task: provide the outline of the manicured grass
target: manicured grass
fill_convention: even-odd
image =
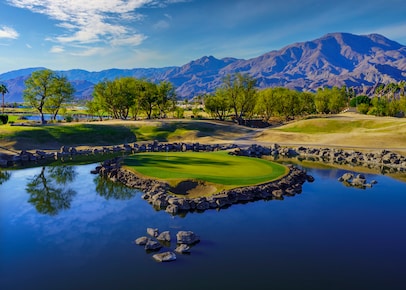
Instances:
[[[140,153],[127,157],[124,162],[125,167],[152,178],[167,180],[180,180],[191,179],[198,180],[234,187],[253,185],[258,184],[277,179],[286,174],[288,169],[282,165],[265,160],[246,157],[232,156],[225,152],[207,152],[203,153],[191,152],[170,152],[166,153]]]
[[[40,125],[31,124],[11,126],[10,124],[0,126],[0,146],[7,144],[13,143],[13,149],[17,150],[26,149],[57,149],[62,145],[77,146],[84,145],[93,146],[114,145],[133,142],[157,140],[161,142],[175,142],[189,140],[196,140],[201,137],[212,137],[220,139],[231,134],[239,135],[245,132],[245,128],[231,128],[231,126],[218,125],[214,123],[193,121],[165,122],[154,121],[148,122],[123,122],[119,123],[100,122],[84,123],[67,123]]]
[[[390,120],[386,120],[383,118],[372,120],[369,119],[365,120],[361,119],[357,120],[334,119],[322,118],[324,119],[316,119],[304,120],[280,127],[277,130],[288,132],[311,134],[347,133],[361,130],[365,132],[371,131],[376,132],[382,131],[383,132],[389,132],[394,130],[403,128],[406,124],[406,120],[399,119],[395,121]]]

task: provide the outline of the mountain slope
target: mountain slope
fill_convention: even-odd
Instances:
[[[279,50],[272,51],[248,60],[231,58],[217,59],[212,56],[206,56],[188,63],[180,67],[154,68],[145,69],[141,68],[124,70],[120,69],[113,69],[96,72],[90,72],[83,70],[77,70],[61,71],[74,85],[77,90],[76,97],[81,98],[90,98],[94,84],[104,79],[113,79],[118,77],[129,76],[149,79],[153,81],[171,81],[177,89],[178,96],[182,98],[191,98],[197,95],[212,92],[220,85],[225,75],[238,72],[250,74],[258,80],[258,86],[262,88],[274,86],[283,86],[300,90],[316,90],[320,87],[327,86],[345,86],[358,87],[360,91],[370,88],[379,83],[398,82],[406,78],[406,46],[400,44],[377,34],[363,35],[355,35],[347,33],[330,33],[320,38],[310,41],[291,44]],[[35,68],[10,72],[0,75],[0,80],[6,83],[10,92],[6,97],[6,102],[21,101],[24,81]]]

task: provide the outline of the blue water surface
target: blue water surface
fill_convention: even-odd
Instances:
[[[363,190],[344,186],[336,180],[345,171],[333,169],[325,170],[308,169],[308,173],[315,177],[315,183],[304,183],[302,194],[282,200],[260,201],[232,206],[226,209],[206,211],[202,213],[189,213],[184,216],[172,216],[163,211],[157,211],[142,198],[142,193],[106,183],[89,173],[97,164],[64,167],[59,170],[43,167],[10,171],[10,178],[2,181],[0,189],[0,290],[34,289],[276,289],[406,289],[406,183],[387,176],[366,174],[366,179],[379,181],[374,187]],[[178,230],[191,230],[201,237],[201,242],[194,246],[190,255],[177,255],[177,261],[169,263],[158,263],[141,247],[134,244],[135,239],[146,234],[147,226],[170,231],[173,241]],[[164,250],[173,250],[177,245],[173,242]]]

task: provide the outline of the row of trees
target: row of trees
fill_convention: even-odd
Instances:
[[[343,87],[323,88],[314,93],[310,92],[301,92],[294,90],[280,87],[258,90],[255,79],[247,74],[236,73],[225,77],[221,86],[212,94],[207,95],[202,98],[205,109],[212,117],[221,120],[231,117],[241,124],[246,120],[255,117],[261,117],[266,121],[275,116],[289,119],[299,116],[318,113],[324,114],[333,113],[338,113],[346,107],[355,105],[360,113],[366,113],[381,116],[395,116],[402,112],[406,112],[405,81],[396,84],[378,85],[375,90],[375,95],[372,99],[366,96],[356,96],[354,90]],[[165,118],[169,112],[175,111],[177,99],[175,89],[171,83],[164,81],[157,84],[145,79],[138,79],[130,77],[124,77],[113,80],[105,80],[95,85],[93,93],[93,99],[87,102],[88,112],[101,118],[107,115],[117,119],[137,118],[141,111],[149,120],[153,117]],[[73,100],[74,88],[65,76],[61,76],[50,70],[41,70],[34,73],[25,81],[24,100],[41,114],[41,122],[45,124],[44,113],[50,113],[54,121],[63,105]],[[8,91],[6,85],[0,85],[0,93],[4,96]]]
[[[89,112],[102,118],[105,113],[117,119],[126,119],[131,115],[135,120],[140,111],[144,112],[149,120],[153,117],[165,118],[168,112],[174,110],[176,103],[176,97],[175,90],[172,84],[166,81],[158,84],[142,79],[137,79],[130,77],[125,77],[112,80],[106,80],[99,83],[94,86],[93,99],[86,104]]]
[[[259,91],[255,86],[256,80],[248,75],[236,74],[235,75],[226,77],[222,86],[213,94],[205,96],[204,100],[205,110],[213,117],[223,121],[229,114],[240,123],[255,116],[259,116],[268,121],[272,116],[284,117],[288,119],[309,114],[320,113],[339,113],[347,104],[348,97],[344,88],[340,89],[335,87],[320,89],[315,93],[298,91],[280,87],[263,89]]]

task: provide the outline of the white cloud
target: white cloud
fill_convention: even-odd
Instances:
[[[61,53],[65,51],[63,47],[61,46],[53,46],[50,50],[51,53]]]
[[[67,45],[84,44],[96,44],[102,42],[106,42],[112,45],[128,45],[141,44],[146,37],[142,34],[137,32],[130,23],[141,20],[143,16],[136,12],[136,10],[149,4],[153,4],[157,1],[151,0],[87,0],[83,1],[75,0],[9,0],[10,5],[20,8],[27,9],[33,12],[46,15],[50,18],[58,22],[57,26],[65,29],[65,33],[56,37],[48,38],[47,39]]]
[[[27,43],[26,46],[27,48],[31,49],[33,47],[31,45]]]
[[[13,39],[17,39],[19,37],[19,33],[17,31],[10,27],[5,26],[1,26],[0,29],[0,39],[3,38]]]

